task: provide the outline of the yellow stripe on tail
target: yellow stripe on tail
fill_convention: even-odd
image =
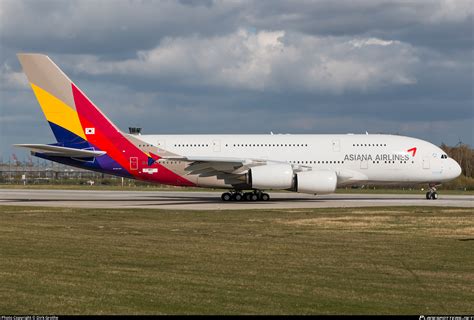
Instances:
[[[41,107],[47,120],[73,133],[87,141],[81,124],[78,115],[76,111],[62,101],[46,91],[32,83],[31,84],[32,88]]]

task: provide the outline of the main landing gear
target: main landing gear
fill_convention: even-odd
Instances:
[[[263,192],[259,190],[256,190],[252,192],[246,192],[244,193],[240,191],[234,191],[226,192],[221,195],[221,199],[224,201],[266,201],[270,200],[270,196],[266,193]]]
[[[429,190],[426,194],[426,199],[430,200],[434,200],[438,199],[438,195],[437,190],[435,186],[430,184],[429,186]]]

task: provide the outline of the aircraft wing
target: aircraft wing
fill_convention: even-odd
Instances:
[[[186,170],[190,171],[191,174],[194,169],[201,169],[212,168],[217,169],[231,173],[238,173],[245,171],[249,168],[262,165],[287,163],[288,162],[274,160],[264,159],[235,158],[231,157],[185,156],[176,155],[174,156],[162,156],[162,159],[169,160],[174,160],[187,161],[191,162],[190,166]],[[296,172],[311,169],[311,167],[300,164],[291,164],[293,168]]]
[[[258,159],[247,159],[241,158],[219,157],[193,156],[167,156],[162,159],[171,160],[177,160],[190,162],[189,163],[185,170],[190,174],[195,174],[202,177],[209,176],[224,176],[228,177],[229,173],[236,176],[244,173],[251,167],[268,164],[268,160]]]
[[[78,158],[82,158],[99,157],[107,153],[104,151],[99,151],[83,149],[79,149],[43,144],[17,144],[13,146],[19,147],[28,148],[33,152],[37,153],[41,153],[50,156],[63,157]]]
[[[254,166],[265,165],[268,161],[259,159],[248,159],[238,158],[206,156],[168,156],[163,159],[177,160],[189,162],[188,166],[185,169],[188,175],[197,175],[202,178],[209,177],[215,177],[220,180],[224,180],[228,184],[239,184],[243,182],[242,177],[243,179],[245,173],[247,173],[248,169]]]

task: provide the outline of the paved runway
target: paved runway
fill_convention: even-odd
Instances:
[[[317,196],[293,193],[270,193],[272,200],[265,202],[221,202],[220,193],[214,192],[139,191],[63,190],[0,189],[0,205],[46,206],[63,207],[110,208],[145,208],[168,209],[218,210],[237,209],[271,209],[294,208],[328,208],[333,207],[396,206],[437,206],[474,207],[474,196],[468,195],[444,195],[441,192],[439,200],[425,200],[423,194],[415,195],[385,194],[337,194]]]

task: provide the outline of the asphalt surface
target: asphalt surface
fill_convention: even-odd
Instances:
[[[353,207],[380,206],[386,207],[395,206],[431,206],[474,207],[474,195],[444,195],[441,192],[438,200],[426,200],[423,194],[415,195],[393,194],[335,194],[318,196],[294,193],[270,193],[271,201],[245,202],[223,202],[220,198],[221,193],[213,192],[140,191],[65,190],[0,189],[0,211],[2,205],[41,206],[60,207],[97,208],[143,208],[189,210],[219,210],[242,209],[265,209]]]

